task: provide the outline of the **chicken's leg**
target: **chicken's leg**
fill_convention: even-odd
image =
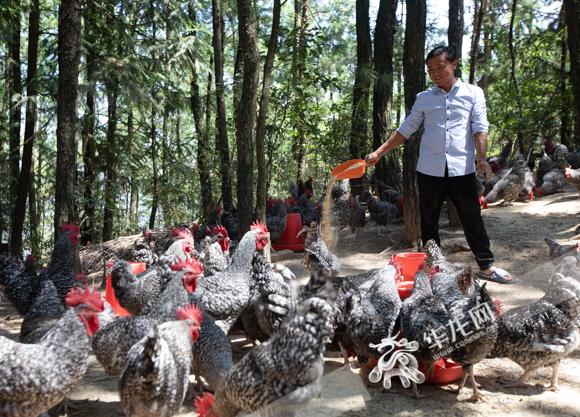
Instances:
[[[558,377],[560,361],[558,361],[558,362],[554,364],[552,370],[552,374],[550,384],[548,387],[545,387],[545,390],[554,392],[559,391],[558,381]]]
[[[527,387],[527,384],[525,384],[525,380],[526,380],[536,371],[534,370],[525,370],[525,371],[515,382],[511,383],[505,385],[505,387],[511,388],[520,387]]]
[[[472,397],[470,397],[470,401],[475,401],[484,400],[484,398],[481,394],[476,381],[475,380],[473,369],[469,374],[470,381],[472,385],[473,391]]]
[[[351,368],[351,364],[349,356],[348,351],[342,344],[343,343],[339,341],[338,344],[340,350],[342,354],[344,362],[343,367],[343,368],[347,369]]]
[[[458,385],[457,393],[457,397],[459,397],[465,385],[466,380],[469,374],[467,373],[469,372],[465,372],[460,381]]]

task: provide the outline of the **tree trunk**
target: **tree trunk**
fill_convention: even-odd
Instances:
[[[202,211],[202,219],[207,219],[211,206],[213,198],[213,190],[210,173],[210,168],[211,164],[210,159],[211,152],[209,140],[209,132],[203,128],[203,115],[202,100],[200,95],[197,68],[197,62],[196,55],[192,54],[191,58],[192,72],[192,76],[190,84],[191,90],[190,105],[192,113],[194,117],[194,125],[198,143],[197,148],[197,162],[199,178]],[[190,18],[195,27],[197,24],[196,12],[194,6],[194,1],[188,2]],[[211,77],[208,84],[211,89]],[[194,31],[194,36],[197,37],[197,31]]]
[[[461,78],[462,67],[461,63],[463,34],[464,28],[464,0],[449,0],[449,16],[448,39],[448,44],[456,47],[458,56],[458,64],[454,74],[457,78]]]
[[[95,119],[96,81],[98,67],[96,45],[97,41],[96,30],[96,23],[94,19],[95,10],[92,7],[94,2],[87,2],[85,11],[86,15],[84,18],[84,28],[87,45],[86,66],[87,87],[86,98],[86,108],[83,120],[82,134],[82,140],[84,175],[83,179],[84,187],[84,218],[81,227],[81,243],[85,245],[96,240],[95,231],[95,209],[96,203],[94,194],[94,190],[96,186],[96,172],[95,168],[96,160]]]
[[[278,41],[280,22],[281,4],[280,0],[274,0],[271,33],[264,65],[263,74],[263,81],[256,130],[256,149],[257,167],[258,171],[257,175],[256,200],[256,217],[265,223],[266,219],[266,202],[268,190],[266,157],[265,152],[265,143],[266,125],[270,95],[270,90],[274,60],[278,45]]]
[[[156,94],[153,88],[151,92],[153,104],[152,102],[151,117],[151,148],[152,174],[152,201],[149,222],[149,228],[154,230],[159,199],[158,194],[158,180],[157,157],[157,147],[156,108]]]
[[[102,240],[107,241],[113,239],[113,224],[116,207],[117,158],[117,146],[116,139],[117,117],[118,77],[114,74],[109,74],[110,78],[106,85],[108,108],[108,117],[106,139],[106,164],[104,198],[105,204],[103,212],[103,223]]]
[[[9,211],[14,218],[18,191],[18,185],[20,173],[20,140],[21,118],[21,107],[20,103],[22,92],[20,49],[20,31],[21,27],[20,16],[21,5],[19,0],[16,0],[11,3],[11,9],[7,12],[8,16],[7,53],[6,67],[7,73],[6,86],[9,108],[9,139],[10,176]]]
[[[405,110],[408,115],[415,100],[417,94],[425,89],[425,68],[424,55],[426,32],[426,0],[407,0],[407,14],[406,18],[403,63],[403,76],[405,80],[404,90],[405,100]],[[414,244],[420,240],[420,226],[419,207],[416,168],[422,128],[405,142],[403,156],[403,187],[405,233],[404,240],[407,244]]]
[[[566,11],[566,17],[568,40],[568,46],[570,54],[570,69],[572,81],[574,100],[575,123],[574,132],[574,143],[576,148],[580,146],[580,25],[577,24],[580,20],[580,0],[565,0],[564,4]]]
[[[213,30],[212,45],[213,43],[215,72],[217,115],[217,132],[216,149],[220,156],[221,194],[223,204],[225,210],[230,211],[233,206],[228,138],[225,101],[224,97],[223,80],[224,76],[223,71],[223,19],[220,0],[212,0],[212,12]]]
[[[33,158],[33,151],[36,134],[37,107],[36,104],[38,89],[36,78],[38,55],[38,47],[40,26],[39,23],[40,17],[39,0],[32,0],[30,7],[29,22],[28,56],[27,71],[27,103],[23,153],[15,207],[12,218],[10,251],[13,256],[20,257],[22,248],[22,236],[26,210],[26,203],[27,197],[31,188],[31,178]]]
[[[139,184],[136,178],[134,177],[130,179],[130,202],[129,209],[130,229],[130,233],[134,233],[138,232],[139,228],[138,219],[139,191]]]
[[[490,80],[490,73],[489,62],[491,57],[492,41],[491,36],[494,29],[495,19],[493,18],[494,12],[491,7],[491,0],[487,0],[486,3],[486,9],[483,10],[483,20],[482,24],[484,37],[483,54],[481,63],[483,68],[483,73],[478,84],[483,90],[487,97],[487,90]]]
[[[523,113],[523,105],[521,99],[518,82],[516,76],[516,59],[514,41],[514,33],[515,19],[517,7],[517,0],[513,0],[511,9],[511,13],[509,35],[509,47],[511,62],[511,68],[510,72],[512,85],[514,90],[518,112],[518,119],[516,137],[517,138],[518,150],[522,153],[524,153],[523,135],[521,131],[522,127]]]
[[[397,0],[380,0],[377,17],[374,41],[374,69],[376,76],[373,94],[373,149],[377,148],[387,139],[392,122],[391,117],[393,89],[393,60],[394,38],[396,30],[396,18]],[[377,181],[377,194],[381,196],[381,190],[385,184],[399,189],[398,174],[400,167],[396,152],[389,152],[376,166],[373,178]]]
[[[295,136],[292,142],[292,150],[297,169],[296,180],[300,179],[305,174],[305,161],[306,133],[303,124],[305,113],[304,91],[301,86],[303,76],[306,44],[305,39],[308,20],[307,18],[308,0],[295,0],[294,3],[295,8],[294,13],[294,30],[295,36],[292,53],[292,76],[293,102],[295,121],[297,123]]]
[[[79,57],[79,40],[80,22],[79,5],[78,0],[62,0],[59,9],[58,51],[58,65],[59,69],[57,107],[57,149],[55,206],[54,221],[55,239],[57,238],[60,224],[68,222],[77,222],[74,201],[74,192],[76,165],[76,142],[75,137],[77,117],[76,109]]]
[[[372,52],[372,47],[370,34],[369,15],[369,0],[356,0],[356,7],[357,58],[357,66],[355,72],[355,81],[353,89],[353,99],[349,150],[351,159],[362,159],[368,150],[368,116],[369,98],[372,76],[371,72]],[[350,180],[351,192],[355,195],[360,195],[362,188],[362,180],[359,178]]]
[[[38,213],[37,208],[36,185],[34,179],[35,176],[34,171],[34,160],[32,166],[29,190],[29,197],[28,201],[29,211],[28,209],[29,217],[30,243],[30,248],[32,255],[38,258],[40,250],[40,226]]]
[[[563,4],[560,11],[558,25],[558,29],[561,33],[560,44],[560,48],[561,52],[560,57],[559,86],[559,91],[561,98],[560,121],[561,119],[560,130],[560,141],[570,149],[572,148],[570,125],[570,114],[569,112],[572,106],[568,99],[567,88],[567,81],[568,75],[566,70],[567,56],[567,43],[565,25],[565,7]]]
[[[252,0],[237,0],[239,25],[239,48],[243,54],[244,59],[243,66],[244,70],[242,90],[239,104],[236,110],[236,134],[237,156],[237,191],[239,230],[241,234],[249,230],[253,215],[253,139],[254,125],[257,102],[257,91],[259,75],[259,55],[256,34],[256,24],[252,8]]]
[[[479,43],[484,14],[487,7],[486,4],[488,0],[474,0],[473,30],[471,39],[470,60],[470,64],[469,83],[474,85],[477,66],[478,58]]]

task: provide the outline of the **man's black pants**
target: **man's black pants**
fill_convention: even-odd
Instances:
[[[477,188],[475,173],[462,176],[449,177],[446,167],[445,177],[430,176],[417,172],[420,206],[421,230],[421,237],[424,245],[428,240],[433,239],[440,245],[439,228],[439,219],[443,201],[448,196],[457,209],[467,242],[473,253],[480,268],[487,269],[493,262],[493,255],[490,248],[490,242],[482,219]]]

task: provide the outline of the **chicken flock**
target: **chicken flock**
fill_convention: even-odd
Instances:
[[[554,369],[548,389],[557,390],[559,362],[580,345],[580,245],[562,246],[550,239],[545,239],[555,268],[547,279],[545,295],[538,301],[504,312],[469,268],[462,268],[446,260],[434,240],[425,244],[426,261],[416,274],[411,295],[402,300],[397,290],[400,270],[394,260],[391,265],[348,276],[341,275],[341,262],[325,243],[315,220],[306,231],[304,265],[311,278],[302,285],[285,265],[268,263],[262,253],[270,238],[268,227],[256,221],[235,245],[230,240],[227,229],[216,225],[201,240],[194,237],[198,229],[179,225],[159,247],[147,233],[134,244],[134,260],[147,263],[147,269],[135,276],[128,261],[118,259],[111,268],[111,281],[118,303],[132,315],[118,318],[96,290],[91,290],[78,270],[77,253],[78,227],[64,224],[47,269],[37,272],[33,261],[0,256],[0,286],[23,319],[19,342],[0,335],[0,415],[8,417],[36,417],[62,403],[88,370],[89,355],[93,354],[106,373],[119,379],[120,406],[127,417],[170,416],[177,413],[190,393],[190,374],[196,378],[194,406],[201,417],[231,417],[260,410],[267,415],[294,415],[320,393],[326,349],[340,349],[347,366],[355,359],[366,383],[379,354],[371,346],[398,334],[419,342],[415,355],[429,375],[438,357],[445,357],[464,367],[465,373],[459,384],[460,391],[468,380],[473,390],[472,400],[483,398],[475,379],[475,364],[486,358],[507,357],[521,366],[524,374],[514,383],[523,383],[537,369],[548,365]],[[254,346],[240,361],[234,361],[229,336],[234,328],[243,332]]]

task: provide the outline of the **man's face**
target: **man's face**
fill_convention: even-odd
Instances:
[[[434,83],[439,87],[449,87],[449,85],[453,83],[454,77],[454,72],[457,66],[457,61],[448,61],[445,53],[444,53],[431,58],[427,61],[427,65],[429,76]]]

